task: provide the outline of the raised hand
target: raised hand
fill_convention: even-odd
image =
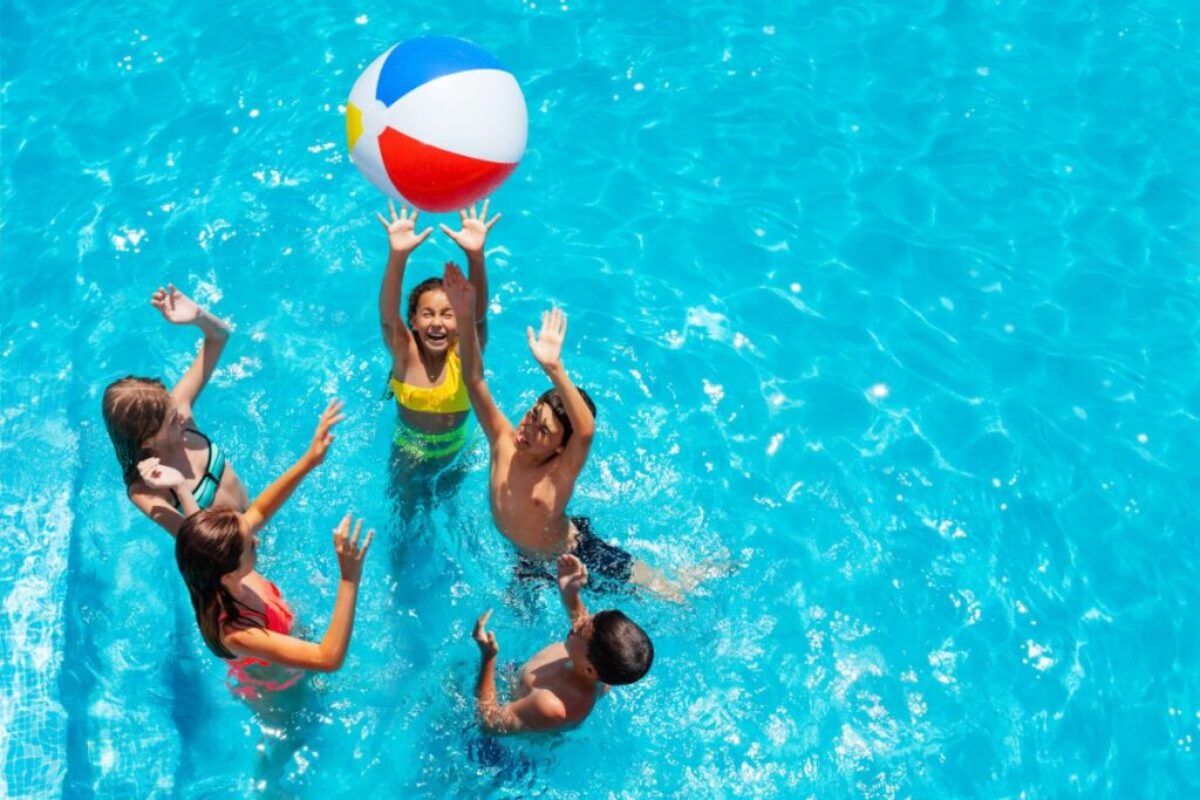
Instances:
[[[334,425],[346,418],[341,412],[344,406],[342,401],[335,399],[330,401],[322,413],[307,454],[314,466],[323,463],[327,450],[335,437],[330,432]]]
[[[200,308],[195,302],[177,289],[172,284],[168,284],[167,290],[160,287],[152,294],[151,305],[158,309],[165,319],[173,324],[183,325],[195,323],[200,315]]]
[[[566,316],[556,307],[551,310],[542,314],[542,324],[540,332],[535,339],[533,327],[527,327],[527,336],[529,347],[535,359],[543,368],[547,369],[559,363],[567,325]]]
[[[445,265],[443,280],[443,289],[457,317],[466,319],[473,318],[476,295],[476,289],[463,274],[460,268],[453,261],[448,261]]]
[[[432,227],[427,228],[419,234],[415,234],[415,225],[418,213],[415,209],[410,212],[407,208],[402,206],[398,217],[393,203],[389,200],[390,221],[381,214],[377,213],[377,217],[388,233],[390,250],[395,254],[406,256],[418,247],[432,232]]]
[[[364,520],[360,519],[355,524],[353,535],[350,534],[351,513],[347,513],[333,533],[334,548],[337,555],[341,578],[352,583],[358,583],[361,577],[363,559],[374,536],[374,529],[368,530],[366,537],[360,541],[360,535]]]
[[[502,216],[498,212],[492,219],[486,220],[490,201],[485,199],[480,213],[477,214],[475,204],[469,209],[460,209],[461,229],[456,232],[444,224],[440,224],[441,231],[454,241],[469,255],[482,253],[487,234],[491,228]]]
[[[487,623],[492,613],[491,608],[478,617],[471,636],[479,647],[482,658],[493,658],[499,653],[499,647],[494,634],[485,630]]]
[[[183,485],[186,480],[180,471],[172,467],[162,465],[158,457],[150,457],[139,462],[137,466],[143,481],[149,487],[163,489],[174,489]]]
[[[561,594],[565,596],[577,595],[586,584],[588,579],[588,569],[575,555],[565,554],[560,556],[557,561],[557,582]]]

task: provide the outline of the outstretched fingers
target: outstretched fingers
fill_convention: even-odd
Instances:
[[[485,198],[479,219],[483,223],[485,231],[489,231],[496,222],[501,218],[502,214],[498,213],[489,220],[487,217],[488,215],[490,203],[490,198]]]
[[[467,281],[460,268],[454,261],[447,261],[444,266],[444,272],[443,281],[453,288],[459,289],[463,288]]]
[[[340,553],[344,551],[344,546],[347,540],[352,514],[348,511],[338,525],[333,531],[333,541],[335,546],[335,550]]]
[[[337,398],[332,398],[329,402],[321,414],[322,420],[338,415],[344,407],[344,402]]]

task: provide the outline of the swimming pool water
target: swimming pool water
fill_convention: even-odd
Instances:
[[[740,3],[580,2],[115,4],[3,2],[0,377],[0,795],[15,797],[440,796],[655,797],[1181,797],[1200,790],[1196,490],[1200,467],[1197,257],[1200,14],[1186,4],[978,2]],[[597,443],[571,506],[603,534],[668,572],[713,559],[737,562],[736,573],[706,582],[684,609],[643,597],[619,603],[654,636],[658,658],[647,680],[609,695],[578,731],[555,738],[487,740],[473,726],[474,616],[491,606],[502,659],[519,662],[565,629],[550,595],[529,604],[510,592],[511,553],[488,521],[482,449],[458,493],[415,526],[392,515],[385,468],[394,410],[380,396],[387,370],[374,312],[386,244],[372,216],[382,201],[345,159],[340,105],[361,68],[392,42],[425,32],[464,36],[490,49],[520,78],[530,110],[530,150],[493,205],[505,214],[488,243],[493,306],[488,364],[501,407],[514,414],[545,386],[523,343],[524,328],[552,301],[569,312],[567,365],[599,402]],[[126,503],[99,412],[102,387],[128,372],[178,378],[197,340],[162,323],[145,301],[170,280],[237,324],[222,364],[196,413],[255,492],[301,453],[327,396],[345,397],[349,416],[332,453],[265,533],[261,565],[314,631],[328,620],[336,574],[327,531],[349,507],[378,527],[346,668],[311,682],[293,735],[301,749],[269,765],[259,724],[223,687],[223,666],[202,647],[168,539]],[[458,250],[439,233],[413,256],[409,285]]]

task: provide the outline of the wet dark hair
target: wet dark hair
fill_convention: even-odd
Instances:
[[[237,656],[223,645],[221,637],[222,627],[263,627],[262,620],[254,616],[239,613],[239,603],[220,580],[223,576],[238,569],[243,551],[243,542],[238,513],[230,509],[212,509],[195,513],[185,520],[176,537],[175,549],[176,561],[189,593],[199,628],[206,644],[213,653],[224,659],[233,659]]]
[[[566,410],[564,402],[557,389],[550,389],[543,393],[538,399],[537,403],[548,405],[552,413],[563,428],[563,434],[560,446],[565,446],[573,434],[573,428]],[[597,413],[595,404],[584,389],[576,387],[595,419]]]
[[[444,284],[442,278],[436,277],[431,277],[417,284],[411,291],[408,298],[406,320],[410,327],[412,320],[415,316],[419,307],[420,299],[426,292],[433,291],[444,291]]]
[[[592,635],[588,643],[587,658],[596,671],[598,679],[607,685],[622,685],[631,684],[641,679],[651,667],[654,656],[653,644],[643,629],[618,610],[604,610],[592,616]]]
[[[141,478],[136,465],[148,454],[142,444],[157,433],[162,426],[171,405],[171,397],[162,381],[152,378],[128,376],[109,385],[104,392],[102,407],[103,418],[127,487]]]

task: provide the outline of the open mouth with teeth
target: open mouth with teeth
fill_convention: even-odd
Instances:
[[[424,338],[427,343],[438,345],[443,344],[449,339],[449,334],[444,330],[438,331],[425,331]]]

